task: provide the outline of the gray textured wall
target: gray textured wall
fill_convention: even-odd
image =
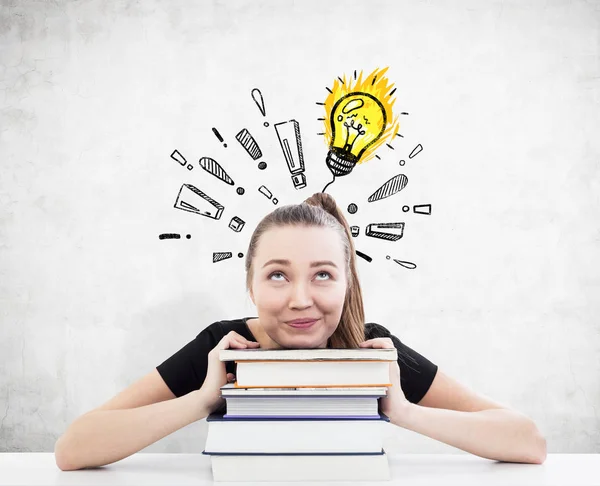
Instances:
[[[77,416],[100,404],[163,361],[214,320],[255,314],[244,288],[242,259],[253,225],[275,206],[255,190],[263,183],[285,204],[299,201],[329,182],[317,105],[336,76],[390,65],[389,76],[397,87],[397,108],[407,112],[394,150],[381,148],[381,159],[362,165],[329,188],[342,207],[356,201],[360,211],[348,219],[363,229],[369,222],[406,221],[405,237],[394,244],[360,236],[356,246],[374,258],[372,263],[359,259],[368,319],[380,322],[451,375],[487,395],[531,415],[548,438],[549,452],[600,452],[600,277],[599,65],[600,3],[581,1],[266,1],[244,2],[2,0],[0,26],[0,451],[52,451],[56,439]],[[308,188],[294,191],[272,125],[292,117],[301,122]],[[172,208],[179,188],[183,182],[198,185],[225,205],[229,216],[215,221]],[[202,451],[206,423],[198,422],[149,447],[146,451]],[[400,429],[391,432],[390,449],[418,452],[457,452],[448,446]],[[202,171],[197,162],[201,156],[213,156],[248,190],[244,197]],[[261,172],[233,138],[240,128],[248,128],[258,139],[270,168]],[[410,179],[403,193],[371,205],[365,200],[381,183],[401,171]],[[433,204],[432,216],[401,213],[402,204]],[[254,86],[263,90],[267,112],[264,119],[249,95]],[[237,214],[245,217],[247,228],[238,234],[226,227],[230,217]],[[176,147],[196,168],[189,172],[168,157]],[[158,241],[164,231],[193,235],[190,240]],[[212,251],[233,251],[233,259],[212,265]],[[416,262],[417,270],[406,270],[384,256]],[[210,129],[217,126],[230,146],[223,148]],[[408,161],[409,151],[420,142],[424,151]]]

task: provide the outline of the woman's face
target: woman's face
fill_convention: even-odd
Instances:
[[[332,335],[340,321],[348,283],[345,268],[344,251],[339,234],[331,228],[298,226],[273,227],[261,236],[253,261],[253,276],[250,291],[251,298],[257,308],[260,326],[276,344],[285,348],[309,348],[326,347],[328,338]],[[293,322],[301,319],[311,319],[312,323]]]

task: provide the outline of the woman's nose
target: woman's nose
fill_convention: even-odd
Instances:
[[[308,307],[312,305],[312,297],[309,289],[306,285],[302,284],[295,284],[292,288],[289,303],[289,307],[294,308],[304,308]]]

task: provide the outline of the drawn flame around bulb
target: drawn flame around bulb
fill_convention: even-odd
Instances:
[[[351,172],[355,165],[363,163],[373,158],[378,147],[397,134],[399,127],[398,116],[394,117],[392,109],[395,101],[393,86],[384,75],[389,68],[376,69],[363,79],[362,70],[357,80],[339,79],[334,80],[333,88],[324,103],[326,113],[325,122],[325,141],[329,147],[326,162],[334,177],[346,175]]]

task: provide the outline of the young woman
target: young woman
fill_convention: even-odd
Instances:
[[[403,343],[382,325],[364,322],[362,295],[357,273],[355,251],[349,226],[332,197],[324,193],[316,193],[301,204],[279,207],[260,222],[252,235],[246,257],[246,283],[249,294],[257,309],[257,317],[218,321],[208,326],[179,351],[103,405],[79,417],[58,440],[55,447],[55,457],[59,469],[68,470],[110,464],[135,453],[166,436],[222,407],[224,402],[220,395],[220,386],[235,379],[235,364],[218,361],[219,350],[230,348],[305,348],[328,347],[346,348],[367,347],[380,348],[397,347],[399,360],[390,366],[390,386],[387,396],[380,401],[380,407],[393,424],[425,435],[481,457],[503,461],[542,464],[546,456],[546,443],[533,421],[526,416],[477,393],[445,374],[433,363]]]

